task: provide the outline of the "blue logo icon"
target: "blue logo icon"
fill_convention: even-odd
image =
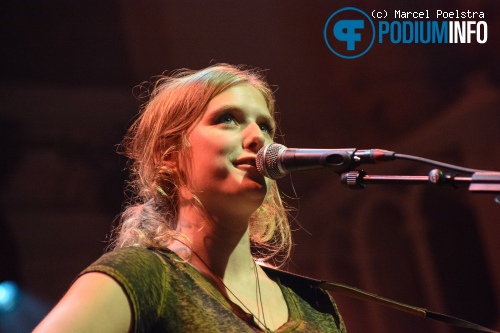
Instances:
[[[369,16],[364,12],[354,7],[345,7],[332,14],[327,21],[324,28],[324,37],[326,44],[331,51],[338,56],[347,59],[352,59],[357,58],[365,54],[372,46],[375,40],[375,27],[373,22]]]
[[[364,20],[339,20],[334,26],[334,36],[340,41],[345,41],[347,44],[347,50],[351,51],[355,50],[355,42],[361,41],[361,33],[356,33],[356,29],[360,29],[364,28]]]

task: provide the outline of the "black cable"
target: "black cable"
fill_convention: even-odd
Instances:
[[[475,169],[467,168],[458,166],[437,161],[420,157],[410,155],[400,154],[397,153],[394,155],[395,159],[399,159],[415,161],[435,166],[452,170],[460,172],[468,173],[472,174],[478,172],[488,172],[490,171]]]

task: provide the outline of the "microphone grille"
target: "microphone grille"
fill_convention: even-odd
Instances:
[[[280,152],[286,149],[286,147],[280,144],[274,143],[261,148],[258,152],[256,158],[256,166],[259,172],[265,176],[272,179],[278,179],[284,177],[288,173],[280,171],[278,163],[278,157]]]

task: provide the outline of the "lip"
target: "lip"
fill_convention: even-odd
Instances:
[[[233,162],[233,165],[237,167],[238,166],[249,166],[256,167],[256,160],[255,156],[250,156],[248,157],[244,157],[240,158]]]
[[[256,156],[249,156],[241,157],[234,161],[233,162],[233,166],[243,172],[245,172],[246,177],[248,177],[262,186],[267,186],[265,178],[258,170],[256,166]]]

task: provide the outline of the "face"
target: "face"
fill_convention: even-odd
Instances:
[[[190,160],[187,174],[190,191],[201,200],[205,208],[215,213],[221,210],[230,213],[235,213],[250,214],[260,206],[264,199],[271,182],[259,173],[255,165],[255,158],[258,151],[264,146],[273,142],[275,124],[270,114],[264,97],[257,89],[248,84],[240,84],[226,90],[213,98],[209,103],[206,110],[197,123],[193,125],[188,134],[188,138],[190,145],[189,156]]]

